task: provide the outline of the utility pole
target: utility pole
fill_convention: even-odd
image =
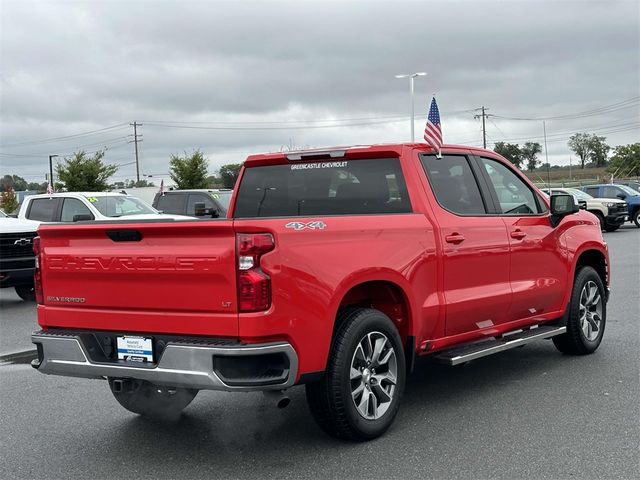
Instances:
[[[140,182],[139,166],[138,147],[138,141],[142,141],[143,140],[139,140],[137,132],[137,126],[143,126],[135,121],[134,122],[130,124],[134,127],[134,139],[133,141],[135,145],[135,152],[136,174],[136,182]]]
[[[49,155],[49,181],[50,187],[52,192],[55,192],[55,190],[53,178],[53,172],[52,159],[59,156],[54,154],[55,155]]]
[[[475,110],[481,110],[482,113],[478,115],[474,115],[474,119],[482,118],[483,143],[483,148],[486,148],[486,126],[485,119],[489,117],[490,115],[485,113],[487,109],[483,106],[480,108]]]

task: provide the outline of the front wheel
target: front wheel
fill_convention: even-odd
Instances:
[[[380,311],[363,308],[349,311],[340,318],[340,326],[334,338],[325,376],[321,381],[306,385],[306,395],[313,417],[323,430],[333,436],[356,441],[370,440],[381,435],[389,428],[397,413],[404,388],[406,372],[404,352],[399,334],[392,321]]]
[[[640,228],[640,209],[638,209],[633,216],[633,221],[638,228]]]
[[[116,400],[126,409],[132,412],[143,416],[160,419],[175,419],[180,416],[182,410],[188,406],[197,394],[199,390],[174,387],[159,386],[144,380],[126,379],[122,380],[110,377],[108,380],[110,388]]]
[[[29,302],[35,302],[36,299],[34,285],[20,285],[14,287],[17,294],[22,300]]]
[[[599,346],[603,337],[606,321],[606,306],[604,285],[598,273],[591,267],[585,266],[578,271],[575,278],[569,310],[569,317],[566,325],[567,329],[566,333],[552,338],[557,349],[564,353],[576,355],[592,354]]]

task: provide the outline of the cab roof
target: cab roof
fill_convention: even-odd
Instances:
[[[302,161],[307,159],[310,161],[322,159],[339,160],[343,158],[354,158],[381,157],[386,155],[399,156],[405,148],[427,152],[436,153],[435,149],[425,143],[395,143],[393,144],[382,144],[339,146],[307,149],[302,150],[256,154],[247,157],[245,165],[277,163],[284,161]],[[446,153],[459,153],[472,151],[481,153],[490,152],[495,155],[495,152],[481,148],[464,145],[446,144],[440,149]]]

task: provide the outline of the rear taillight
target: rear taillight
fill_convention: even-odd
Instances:
[[[274,249],[275,245],[273,237],[270,233],[249,234],[241,233],[237,235],[238,296],[239,312],[250,312],[266,310],[271,306],[271,284],[270,277],[260,269],[260,257],[266,253]]]
[[[33,239],[33,251],[35,255],[34,287],[36,299],[37,304],[43,304],[44,300],[42,284],[41,265],[41,240],[38,236]]]

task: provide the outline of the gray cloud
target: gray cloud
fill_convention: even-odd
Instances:
[[[379,117],[408,114],[408,81],[395,79],[393,74],[424,70],[430,75],[416,81],[416,110],[424,114],[431,93],[435,92],[441,109],[446,142],[480,142],[479,123],[465,110],[485,105],[496,115],[532,117],[551,116],[584,111],[640,95],[640,8],[637,2],[574,1],[452,2],[63,2],[4,1],[1,8],[0,59],[1,145],[6,145],[81,132],[136,120],[143,121],[142,165],[145,173],[166,173],[169,154],[200,147],[211,157],[212,169],[224,163],[240,161],[250,152],[279,149],[291,139],[297,146],[397,141],[407,140],[408,118],[389,123],[332,128],[241,131],[167,128],[151,122],[277,122],[307,119]],[[132,161],[132,148],[125,137],[133,131],[126,127],[64,141],[0,148],[1,172],[42,178],[47,153],[67,153],[86,145],[88,150],[110,144],[107,159],[118,164]],[[566,132],[583,131],[604,132],[612,145],[636,141],[640,132],[638,103],[624,109],[581,119],[548,122],[549,152],[554,163],[567,163]],[[488,123],[489,141],[540,137],[540,122],[518,122],[495,118]],[[125,165],[117,175],[132,178],[134,167]],[[422,117],[415,124],[418,133],[424,124]]]

